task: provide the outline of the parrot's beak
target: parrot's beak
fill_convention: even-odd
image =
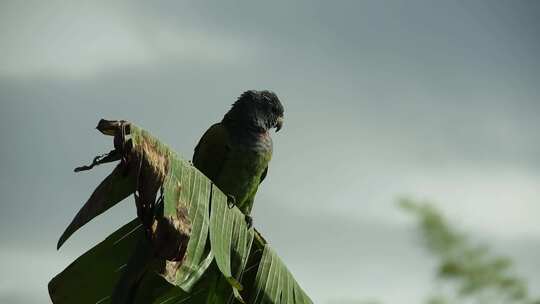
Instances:
[[[283,116],[279,116],[277,120],[275,125],[276,129],[276,133],[277,132],[282,128],[283,124]]]

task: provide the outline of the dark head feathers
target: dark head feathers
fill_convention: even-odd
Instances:
[[[230,110],[225,115],[223,121],[231,125],[261,132],[265,132],[272,128],[276,128],[276,132],[282,127],[284,111],[283,106],[275,93],[271,91],[265,90],[260,91],[254,90],[250,90],[243,93],[232,106]]]

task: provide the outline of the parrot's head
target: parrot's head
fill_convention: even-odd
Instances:
[[[259,91],[255,90],[250,90],[243,93],[232,106],[225,116],[224,120],[234,121],[248,128],[263,131],[265,132],[273,128],[276,128],[276,132],[280,130],[283,124],[284,108],[276,94],[274,92],[266,90]]]

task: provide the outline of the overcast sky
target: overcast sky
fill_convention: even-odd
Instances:
[[[61,251],[55,251],[56,240],[100,180],[111,171],[110,165],[75,175],[71,170],[111,148],[111,142],[93,129],[100,118],[132,120],[155,134],[189,159],[194,146],[207,127],[220,120],[233,101],[246,89],[272,89],[286,106],[284,130],[274,136],[274,158],[255,202],[254,220],[316,303],[342,303],[362,299],[379,299],[386,303],[419,303],[432,288],[433,261],[420,246],[413,220],[396,207],[396,198],[403,196],[433,200],[457,226],[516,259],[519,272],[529,279],[531,288],[540,294],[540,135],[540,1],[385,1],[253,2],[219,1],[212,2],[156,1],[149,2],[5,1],[0,2],[0,189],[2,196],[0,219],[0,303],[48,303],[46,283],[71,261],[135,215],[131,198],[74,235]]]

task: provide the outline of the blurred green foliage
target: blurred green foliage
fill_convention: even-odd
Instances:
[[[526,281],[513,273],[512,261],[506,257],[494,255],[487,246],[474,243],[468,236],[455,230],[438,210],[428,203],[402,199],[399,203],[402,208],[416,216],[418,220],[420,231],[426,247],[438,261],[436,278],[445,288],[433,295],[427,300],[428,304],[470,303],[481,304],[503,303],[508,304],[540,304],[540,299],[532,299],[529,295]]]

